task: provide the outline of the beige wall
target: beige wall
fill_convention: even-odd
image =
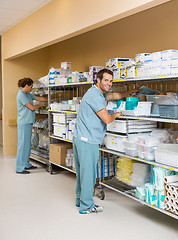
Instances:
[[[19,79],[25,77],[29,77],[35,80],[39,79],[42,76],[46,75],[48,72],[48,53],[47,49],[43,49],[38,51],[38,53],[32,53],[22,57],[9,61],[4,61],[4,65],[3,67],[4,71],[3,78],[3,91],[4,89],[3,96],[3,147],[4,155],[15,155],[17,147],[17,126],[8,126],[8,119],[16,119],[17,117],[16,97],[18,90],[17,83]]]
[[[59,67],[61,61],[72,61],[72,70],[84,71],[88,71],[88,67],[92,65],[104,65],[106,59],[117,57],[134,57],[134,54],[144,52],[151,52],[169,49],[178,49],[178,16],[177,12],[178,6],[178,1],[176,0],[159,6],[128,17],[78,36],[49,47],[49,60],[50,66]]]
[[[3,51],[4,58],[7,59],[21,55],[38,49],[69,38],[104,25],[143,10],[154,6],[161,3],[169,1],[169,0],[120,0],[112,0],[108,1],[98,0],[83,1],[83,0],[54,0],[9,30],[2,35],[4,48]]]
[[[1,51],[1,35],[0,37],[0,119],[2,119],[2,66]],[[1,132],[0,134],[2,134]]]
[[[60,61],[72,61],[72,70],[84,71],[88,71],[88,67],[92,65],[104,65],[106,59],[114,57],[134,57],[134,53],[158,51],[171,48],[178,49],[178,45],[177,41],[178,35],[177,29],[178,17],[177,13],[178,5],[178,0],[174,0],[169,2],[114,22],[107,25],[72,38],[50,46],[50,47],[10,60],[3,60],[3,90],[4,134],[4,155],[12,155],[16,154],[17,140],[17,127],[9,127],[7,123],[9,118],[16,118],[17,112],[16,107],[17,81],[20,77],[29,76],[35,80],[47,74],[50,67],[60,67]],[[18,43],[16,51],[16,41],[14,41],[14,47],[10,46],[10,50],[6,50],[11,36],[15,37],[10,30],[7,41],[7,38],[3,36],[3,59],[10,56],[14,56],[18,53],[26,51],[29,45],[21,48]],[[43,33],[40,39],[38,34],[31,36],[32,45],[38,39],[40,44],[43,37]],[[46,36],[48,35],[46,31]]]

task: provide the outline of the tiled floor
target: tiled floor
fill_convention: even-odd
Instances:
[[[0,240],[61,240],[66,239],[89,240],[93,239],[112,240],[120,239],[129,240],[131,239],[136,240],[169,240],[178,240],[178,221],[168,216],[158,212],[153,209],[149,208],[110,190],[105,189],[106,198],[102,202],[98,197],[94,197],[96,202],[104,207],[104,213],[85,215],[79,215],[77,206],[75,208],[75,186],[76,182],[74,174],[57,169],[57,173],[52,175],[45,171],[45,167],[35,162],[34,164],[38,165],[38,169],[33,171],[28,175],[19,175],[15,173],[15,157],[2,157],[2,149],[0,146]]]

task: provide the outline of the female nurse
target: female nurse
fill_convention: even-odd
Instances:
[[[18,86],[20,89],[17,95],[17,106],[18,114],[17,118],[18,132],[18,146],[17,150],[16,167],[16,173],[25,174],[29,174],[30,172],[26,170],[31,170],[37,168],[37,167],[32,165],[29,161],[30,154],[31,150],[31,142],[32,130],[32,126],[35,121],[35,110],[40,108],[41,107],[45,105],[43,104],[33,105],[33,100],[36,100],[42,102],[48,102],[47,98],[43,97],[38,97],[31,94],[29,93],[32,89],[33,85],[33,80],[29,78],[23,78],[18,81]]]

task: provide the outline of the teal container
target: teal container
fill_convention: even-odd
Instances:
[[[140,98],[138,97],[127,97],[126,101],[126,105],[125,109],[128,110],[133,110],[137,107],[138,103],[139,101],[140,103]]]
[[[121,104],[122,101],[123,103],[123,100],[117,100],[117,107],[113,108],[113,110],[115,110],[119,108]]]

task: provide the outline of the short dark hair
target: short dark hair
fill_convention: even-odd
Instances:
[[[29,86],[33,84],[33,80],[31,78],[27,78],[23,77],[25,78],[19,80],[18,82],[18,86],[19,88],[21,87],[24,88],[27,84]]]
[[[107,73],[113,76],[113,72],[110,70],[105,68],[101,70],[97,73],[97,79],[98,77],[101,81],[103,78],[103,74],[106,73]]]

